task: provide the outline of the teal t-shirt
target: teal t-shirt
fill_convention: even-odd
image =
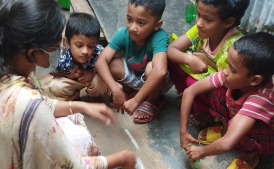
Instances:
[[[136,46],[135,42],[130,38],[129,33],[126,28],[127,27],[122,28],[116,32],[114,36],[108,45],[111,48],[116,51],[118,51],[123,50],[126,54],[126,60],[128,64],[133,70],[136,75],[136,76],[140,76],[144,73],[146,66],[148,62],[152,61],[153,55],[160,52],[165,52],[167,51],[168,41],[168,36],[166,32],[162,29],[159,29],[159,30],[152,33],[148,38],[146,42],[143,46]]]

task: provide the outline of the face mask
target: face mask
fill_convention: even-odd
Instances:
[[[56,48],[56,50],[51,52],[48,52],[42,49],[39,50],[41,50],[48,54],[49,54],[49,58],[50,66],[47,68],[42,67],[38,65],[37,65],[35,70],[34,73],[36,77],[48,74],[52,72],[56,69],[58,65],[58,61],[61,54],[61,48]]]

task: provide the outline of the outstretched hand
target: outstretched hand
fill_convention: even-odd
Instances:
[[[124,157],[125,160],[123,165],[121,167],[124,169],[133,169],[135,167],[136,161],[136,155],[132,152],[127,150],[123,150],[125,151],[122,151],[122,153]]]
[[[114,124],[116,124],[116,119],[113,113],[113,111],[104,104],[100,103],[86,103],[88,104],[86,108],[85,106],[85,113],[90,116],[106,124],[107,125],[111,124],[109,123],[112,122]]]

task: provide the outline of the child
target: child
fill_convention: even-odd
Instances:
[[[191,28],[187,33],[181,36],[170,44],[168,48],[168,57],[170,61],[168,66],[171,78],[179,94],[177,98],[178,105],[181,101],[181,94],[187,87],[209,75],[212,73],[222,70],[227,66],[226,62],[227,50],[233,43],[243,35],[235,27],[239,25],[242,17],[249,4],[249,0],[196,0],[197,4],[197,10],[196,25]],[[207,112],[209,108],[208,99],[206,95],[198,96],[193,105],[195,113],[200,114],[200,121],[206,117],[201,117],[202,113]]]
[[[108,89],[106,85],[97,74],[95,69],[94,64],[98,56],[103,49],[102,46],[97,44],[100,36],[100,26],[98,20],[93,16],[89,14],[83,13],[72,13],[67,22],[64,40],[70,48],[66,50],[66,54],[60,57],[58,63],[58,67],[51,73],[54,77],[49,86],[49,91],[55,96],[64,98],[67,100],[74,100],[80,97],[80,90],[87,87],[86,92],[88,96],[93,97],[97,97],[109,93]]]
[[[274,98],[274,71],[273,67],[274,63],[274,36],[267,33],[262,32],[243,37],[234,43],[229,50],[227,59],[228,67],[222,71],[218,72],[195,83],[189,87],[184,91],[181,112],[181,125],[180,129],[181,141],[181,145],[187,152],[189,159],[192,161],[203,158],[206,156],[221,154],[229,151],[233,149],[240,153],[238,159],[234,160],[230,167],[235,166],[248,166],[253,168],[257,165],[259,160],[258,155],[261,154],[266,155],[274,153]],[[201,94],[226,85],[228,89],[226,93],[226,100],[220,100],[219,107],[227,106],[227,108],[222,108],[222,111],[211,111],[211,114],[223,122],[223,128],[218,127],[210,127],[199,134],[198,138],[200,142],[209,145],[204,147],[189,146],[190,143],[197,142],[187,131],[187,120],[194,97]],[[214,96],[218,98],[218,93]]]
[[[168,41],[167,33],[161,28],[163,22],[161,18],[165,8],[165,0],[129,0],[127,15],[126,27],[121,28],[114,36],[110,43],[101,53],[95,66],[99,74],[112,92],[113,98],[113,106],[123,113],[124,109],[128,114],[132,115],[135,110],[138,109],[134,117],[134,122],[141,123],[145,123],[154,119],[161,109],[165,101],[163,96],[160,95],[164,93],[172,86],[171,81],[167,72],[167,53],[166,55]],[[126,55],[126,58],[114,58],[114,55],[121,50],[125,51]],[[123,88],[122,89],[116,84],[115,80],[122,84]],[[138,92],[134,97],[137,90]]]

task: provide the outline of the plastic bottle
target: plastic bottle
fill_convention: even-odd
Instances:
[[[192,3],[188,4],[187,4],[185,8],[185,19],[187,23],[190,23],[191,21],[196,19],[197,12],[196,9],[196,4]]]

